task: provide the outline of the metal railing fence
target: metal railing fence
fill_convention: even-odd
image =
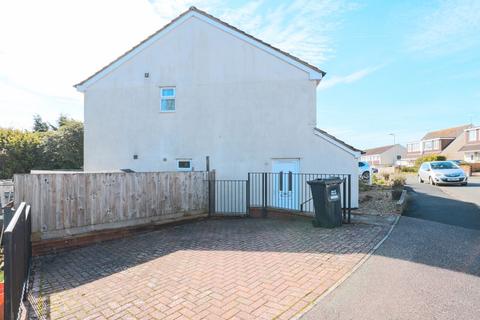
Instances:
[[[215,194],[215,214],[219,213],[223,215],[232,216],[241,216],[247,214],[248,202],[248,187],[247,180],[215,180],[214,190]]]
[[[30,206],[23,202],[19,206],[5,230],[3,239],[4,243],[4,258],[5,294],[4,315],[5,319],[9,320],[17,319],[21,303],[24,298],[24,294],[27,290],[31,259],[31,223]]]
[[[341,200],[343,216],[345,222],[350,222],[351,210],[351,174],[317,174],[282,172],[277,173],[267,172],[250,172],[248,176],[247,180],[215,180],[215,174],[209,176],[209,202],[210,214],[223,215],[248,215],[251,208],[263,208],[265,215],[267,208],[282,209],[310,214],[314,214],[314,209],[310,187],[307,182],[311,180],[330,178],[338,178],[342,179],[341,190]]]

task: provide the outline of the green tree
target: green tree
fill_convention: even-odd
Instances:
[[[34,124],[33,125],[33,131],[38,132],[47,132],[49,129],[49,124],[43,120],[39,114],[35,114],[33,117]]]
[[[63,114],[60,114],[60,115],[57,121],[57,124],[59,128],[69,123],[74,120],[70,118]]]
[[[0,128],[0,178],[11,178],[14,173],[27,173],[32,169],[37,168],[42,159],[41,140],[42,133],[38,132],[31,132],[12,129],[4,129]]]
[[[42,166],[48,169],[80,169],[83,165],[83,123],[72,119],[66,119],[56,131],[51,131],[44,134],[42,145],[43,155],[43,162]]]
[[[31,131],[25,131],[13,129],[0,128],[0,178],[12,178],[14,173],[27,173],[34,169],[43,169],[47,170],[58,169],[80,169],[83,165],[83,123],[61,115],[58,121],[58,130],[45,130],[45,125],[47,123],[42,121],[40,116],[36,115],[37,130]]]
[[[57,130],[64,125],[68,123],[68,122],[74,120],[63,114],[60,114],[59,118],[57,120],[57,125],[55,126],[51,124],[49,124],[49,126],[52,130],[56,131]]]

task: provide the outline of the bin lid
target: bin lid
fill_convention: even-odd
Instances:
[[[329,185],[334,184],[341,184],[343,181],[343,179],[339,178],[318,178],[320,179],[316,179],[308,181],[306,182],[310,185],[315,184]]]

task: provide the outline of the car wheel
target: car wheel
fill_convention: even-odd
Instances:
[[[424,183],[424,182],[421,178],[419,174],[418,177],[418,182],[420,183]]]
[[[435,185],[435,183],[431,177],[429,177],[429,182],[431,185]]]
[[[363,180],[368,182],[370,178],[370,173],[368,171],[364,171],[366,172],[362,173],[362,180]]]

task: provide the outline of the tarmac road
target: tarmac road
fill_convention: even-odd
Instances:
[[[302,319],[470,319],[480,319],[480,208],[471,202],[478,200],[475,189],[480,187],[472,183],[467,187],[440,187],[417,183],[412,181],[409,187],[409,208],[389,237],[377,251],[349,278],[336,289],[317,303]]]
[[[467,186],[440,186],[441,190],[450,195],[456,198],[465,202],[469,202],[474,203],[480,206],[480,177],[471,177]]]

